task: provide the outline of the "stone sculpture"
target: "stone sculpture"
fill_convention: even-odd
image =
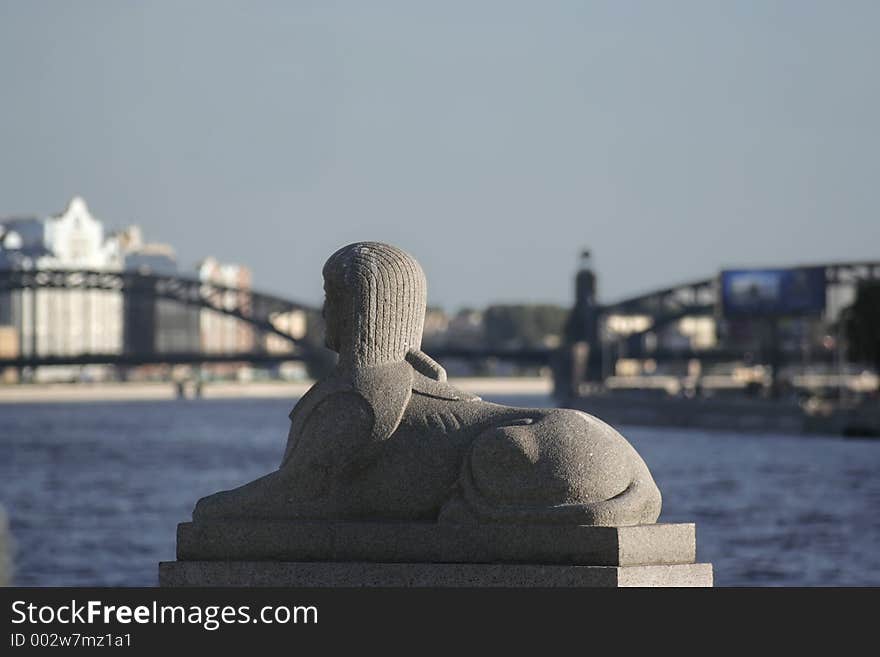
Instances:
[[[445,370],[420,349],[426,305],[426,280],[418,261],[398,248],[378,242],[360,242],[343,247],[331,256],[324,267],[326,345],[338,353],[338,364],[331,374],[317,382],[293,408],[287,447],[279,469],[244,486],[200,499],[193,514],[195,524],[231,521],[385,521],[451,524],[598,525],[618,527],[654,523],[660,514],[661,496],[647,467],[632,446],[614,428],[587,414],[576,410],[512,408],[484,401],[447,384]]]

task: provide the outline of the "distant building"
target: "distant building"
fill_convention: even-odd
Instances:
[[[427,308],[423,331],[423,344],[434,346],[445,344],[450,325],[450,318],[442,308],[430,307]]]
[[[253,351],[256,345],[255,334],[251,325],[233,316],[208,309],[202,309],[200,313],[201,350],[210,353],[236,353]],[[198,264],[198,280],[229,288],[229,291],[223,294],[221,302],[226,309],[230,310],[247,306],[250,300],[252,275],[250,269],[242,265],[221,263],[211,256]]]
[[[129,272],[186,278],[225,288],[219,299],[227,313],[156,297],[153,280],[131,281],[126,289],[102,290],[41,288],[0,292],[0,358],[32,357],[206,352],[229,354],[249,354],[259,350],[275,354],[291,353],[292,345],[280,335],[259,335],[253,325],[233,315],[237,312],[247,313],[252,301],[252,276],[249,268],[208,258],[200,262],[193,276],[182,276],[174,250],[170,245],[146,242],[140,228],[135,225],[107,234],[103,223],[92,214],[82,197],[74,197],[62,213],[47,217],[17,217],[0,219],[0,269]],[[280,331],[296,339],[305,338],[310,319],[304,310],[280,311],[267,319]],[[39,367],[34,374],[37,379],[71,379],[103,375],[110,371],[106,366],[60,367]],[[210,366],[213,372],[232,372],[241,368],[238,364]],[[139,368],[136,374],[164,373],[167,367]]]
[[[19,356],[20,352],[19,347],[18,332],[14,326],[0,324],[0,358],[15,358]],[[14,368],[0,368],[0,382],[5,383],[13,383],[17,382],[17,373]]]
[[[295,339],[302,339],[306,335],[308,327],[308,319],[306,313],[301,310],[291,310],[277,315],[270,320],[275,328],[289,335]],[[268,354],[281,354],[293,352],[292,343],[278,335],[271,333],[266,333],[264,340],[264,346]]]
[[[45,247],[43,222],[35,218],[11,218],[0,221],[0,269],[34,269],[38,259],[51,254]],[[0,292],[0,326],[8,327],[16,333],[14,353],[9,353],[10,357],[20,356],[21,352],[21,345],[25,319],[22,315],[22,306],[29,303],[29,308],[33,308],[33,295],[25,294],[19,291]],[[30,326],[27,331],[30,336],[33,332]]]
[[[142,295],[128,294],[125,300],[125,349],[127,353],[168,353],[197,352],[200,348],[200,312],[198,308],[185,305],[173,300],[157,298],[149,294]],[[170,245],[159,243],[145,243],[139,226],[133,225],[114,235],[124,255],[124,270],[146,274],[179,276],[179,269],[174,250]]]
[[[82,353],[119,353],[122,348],[122,297],[119,292],[106,290],[65,290],[39,289],[8,292],[0,300],[0,324],[14,327],[17,333],[19,354],[26,356],[70,355]],[[93,217],[83,199],[75,196],[62,213],[43,219],[25,218],[0,221],[0,268],[39,270],[63,269],[119,271],[122,265],[121,255],[115,243],[105,240],[102,222]]]
[[[0,293],[0,333],[3,337],[2,350],[6,356],[52,356],[91,353],[107,354],[199,351],[200,346],[200,311],[171,300],[157,299],[149,293],[141,296],[110,290],[69,290],[37,289]],[[42,219],[30,217],[0,220],[0,269],[123,271],[177,275],[178,267],[174,251],[170,245],[144,242],[140,227],[134,225],[106,236],[103,223],[93,216],[82,198],[74,197],[62,213]],[[71,378],[77,376],[79,368],[39,368],[38,378]]]

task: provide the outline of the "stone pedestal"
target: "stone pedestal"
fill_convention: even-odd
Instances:
[[[230,522],[214,524],[182,523],[178,528],[177,561],[159,564],[160,586],[430,587],[545,587],[712,586],[712,565],[696,563],[695,528],[694,524],[654,524],[629,527],[399,524],[385,523],[296,523]]]
[[[434,564],[412,563],[322,562],[302,562],[178,561],[160,564],[160,586],[290,587],[712,587],[712,568],[710,564],[689,564],[621,567],[512,564]]]

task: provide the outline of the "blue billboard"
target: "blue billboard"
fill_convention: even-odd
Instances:
[[[826,288],[825,270],[821,266],[808,268],[729,270],[720,272],[722,314],[726,317],[758,317],[819,315],[825,310]]]

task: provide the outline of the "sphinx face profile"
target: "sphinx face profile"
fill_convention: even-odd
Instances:
[[[340,342],[337,323],[338,324],[340,316],[338,293],[334,292],[329,284],[325,281],[324,286],[325,296],[322,311],[322,315],[325,326],[325,346],[333,351],[338,353],[340,349]]]

